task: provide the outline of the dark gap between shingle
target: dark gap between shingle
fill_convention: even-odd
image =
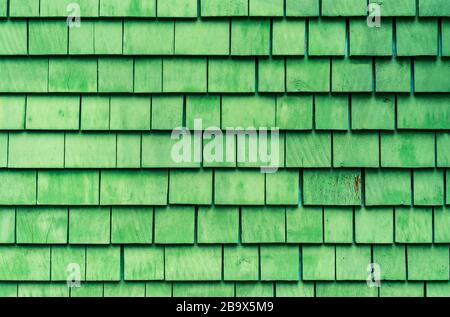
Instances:
[[[51,259],[52,259],[53,246],[51,245],[49,249],[50,249],[49,252],[49,272],[50,280],[49,282],[51,283],[53,277],[52,276],[52,263]]]
[[[174,19],[173,24],[173,39],[172,44],[173,48],[172,46],[172,51],[175,52],[176,42],[175,43],[176,31],[176,24]]]
[[[120,248],[120,277],[121,281],[124,281],[124,245],[121,245]]]
[[[29,19],[27,19],[26,22],[26,33],[27,41],[26,39],[27,51],[27,55],[29,55]]]
[[[415,80],[414,63],[414,58],[411,58],[411,80],[410,78],[411,82],[411,94],[414,95],[415,93]]]
[[[185,127],[186,127],[186,105],[187,101],[186,103],[187,97],[185,93],[183,96],[183,105],[182,122],[182,126]]]

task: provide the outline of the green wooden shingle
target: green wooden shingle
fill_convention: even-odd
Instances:
[[[329,243],[353,243],[353,220],[354,216],[352,208],[324,208],[324,242]]]
[[[315,281],[328,280],[335,280],[335,246],[320,246],[306,245],[302,247],[302,278],[307,281],[311,280]]]
[[[109,244],[111,235],[110,229],[111,227],[110,221],[111,217],[111,212],[110,208],[71,208],[69,212],[69,239],[71,244]]]
[[[224,274],[224,280],[245,281],[255,281],[259,279],[259,250],[257,246],[240,245],[236,246],[224,246],[224,256],[223,260]]]
[[[1,230],[0,237],[0,243],[3,244],[14,243],[15,241],[16,214],[16,212],[14,208],[1,208],[0,211],[0,226]]]
[[[223,243],[234,243],[238,242],[239,236],[239,211],[237,208],[219,207],[201,207],[198,209],[197,220],[197,231],[198,243],[206,244]]]
[[[309,34],[308,51],[311,56],[319,55],[320,56],[338,55],[340,56],[344,55],[345,49],[345,21],[342,19],[328,19],[311,19],[309,23]]]
[[[286,226],[287,242],[292,243],[319,243],[323,242],[323,219],[322,208],[312,207],[301,207],[297,208],[289,207],[286,210]]]
[[[164,208],[155,208],[155,227],[154,231],[155,237],[155,243],[160,244],[193,244],[195,237],[195,218],[196,212],[193,207],[168,207]]]
[[[99,172],[94,170],[90,171],[89,170],[83,171],[84,170],[72,171],[65,170],[61,171],[39,171],[37,181],[37,198],[38,204],[45,205],[93,205],[98,204],[99,200]],[[76,191],[72,190],[77,187]]]
[[[138,280],[136,281],[149,280],[164,280],[164,249],[161,247],[145,247],[127,246],[124,250],[124,280],[129,281]]]
[[[0,201],[0,297],[395,297],[449,296],[450,177],[450,5],[444,0],[80,0],[0,0]],[[80,288],[66,284],[81,281]]]
[[[165,249],[165,279],[169,281],[194,281],[198,280],[207,281],[217,281],[221,279],[222,247],[218,246],[167,246]]]
[[[300,257],[299,248],[295,245],[271,245],[269,246],[262,246],[260,250],[261,274],[261,280],[266,281],[274,280],[279,281],[283,281],[287,280],[290,281],[299,279],[300,265],[299,266]]]
[[[229,44],[230,34],[229,21],[223,20],[201,20],[194,22],[181,20],[175,22],[175,45],[174,52],[178,55],[228,55],[229,51]]]
[[[270,47],[269,40],[270,42],[270,21],[266,19],[233,19],[231,23],[231,55],[248,56],[268,55]]]
[[[18,208],[16,212],[16,242],[19,244],[63,244],[67,243],[68,229],[68,212],[67,208]]]
[[[332,171],[324,170],[305,170],[303,174],[303,201],[305,205],[359,205],[361,202],[361,186],[362,188],[360,171],[356,170],[336,170]]]
[[[357,243],[392,244],[394,237],[394,223],[393,208],[357,208],[355,211],[355,242]]]
[[[412,197],[411,188],[411,173],[407,170],[366,170],[365,181],[365,201],[367,206],[386,205],[410,205]]]
[[[243,243],[257,243],[261,242],[268,243],[281,243],[285,242],[285,208],[266,208],[248,207],[241,210],[241,218],[242,234],[241,238]]]
[[[26,21],[17,20],[11,21],[5,21],[0,21],[0,51],[2,55],[23,55],[27,54],[27,25]]]
[[[113,207],[111,213],[111,243],[116,244],[150,244],[153,240],[153,209],[148,207],[147,208],[143,207],[130,208],[126,207]]]

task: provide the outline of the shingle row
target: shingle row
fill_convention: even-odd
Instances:
[[[449,177],[442,170],[399,170],[393,169],[347,170],[304,170],[299,186],[299,170],[286,170],[266,175],[255,169],[221,169],[213,170],[200,170],[158,170],[80,170],[43,171],[27,170],[0,170],[0,205],[159,205],[210,205],[214,203],[218,205],[296,205],[333,206],[409,206],[413,204],[419,206],[441,206],[450,202]]]
[[[430,94],[426,95],[360,94],[294,94],[273,96],[265,95],[244,96],[211,94],[207,95],[185,95],[177,94],[165,96],[159,94],[134,96],[106,95],[99,96],[89,95],[0,95],[0,130],[14,131],[19,130],[56,130],[93,132],[98,131],[171,131],[177,128],[185,127],[191,130],[231,129],[252,127],[258,129],[265,127],[271,129],[276,127],[281,131],[344,131],[353,130],[355,142],[366,133],[375,135],[375,130],[382,130],[386,132],[395,130],[450,130],[450,96]],[[437,137],[439,152],[446,153],[447,134],[440,131]]]
[[[325,58],[249,59],[231,58],[150,58],[112,57],[90,58],[14,58],[0,60],[0,92],[15,93],[37,93],[42,92],[69,93],[149,93],[153,92],[176,93],[222,93],[289,92],[333,92],[337,93],[352,92],[450,92],[450,61],[445,59],[379,59],[365,58],[359,59]]]
[[[337,207],[290,207],[286,208],[270,207],[214,207],[173,206],[167,207],[25,207],[10,208],[6,207],[0,209],[0,243],[24,245],[33,244],[73,245],[88,244],[102,245],[137,244],[148,245],[197,244],[226,244],[235,245],[239,243],[247,245],[264,243],[269,244],[299,243],[312,244],[394,244],[415,244],[450,243],[450,208],[412,207],[365,207],[361,208]]]
[[[446,133],[406,131],[400,132],[310,132],[288,132],[277,134],[227,132],[227,134],[208,135],[209,132],[193,132],[180,137],[169,132],[126,133],[18,132],[0,133],[0,168],[18,168],[180,168],[224,168],[256,168],[260,167],[287,168],[435,168],[450,167],[450,135]]]
[[[93,282],[83,283],[81,288],[68,288],[65,282],[32,282],[10,283],[0,283],[0,294],[4,297],[115,297],[206,297],[212,296],[224,298],[233,297],[344,297],[448,297],[450,293],[450,282],[399,282],[394,281],[384,282],[381,288],[369,288],[365,282],[282,282],[163,282],[153,281],[151,282],[122,282],[118,283],[110,282]]]
[[[386,16],[431,16],[450,16],[450,8],[445,0],[382,0],[300,0],[164,0],[151,0],[147,1],[135,0],[79,0],[78,2],[83,16],[92,17],[157,17],[161,18],[172,17],[182,18],[232,16],[272,16],[276,17],[285,16],[363,16],[367,15],[368,3],[375,3],[381,6],[382,13]],[[0,0],[0,16],[23,17],[59,17],[67,15],[67,8],[71,1],[67,0]]]
[[[0,55],[182,55],[281,56],[345,56],[397,56],[401,57],[416,56],[450,56],[450,19],[383,19],[380,27],[369,27],[365,18],[352,18],[348,20],[341,18],[323,19],[285,19],[281,20],[257,19],[207,20],[186,20],[176,21],[170,20],[142,21],[133,19],[117,20],[84,20],[79,28],[69,28],[65,20],[0,20]]]
[[[5,246],[1,247],[0,268],[0,279],[4,281],[67,281],[67,263],[78,264],[81,281],[120,281],[122,271],[125,281],[298,281],[365,281],[367,277],[367,266],[374,261],[381,267],[380,281],[449,281],[449,245],[368,246],[342,246],[282,245],[234,246],[210,245],[212,246],[126,246],[122,249],[117,246],[104,247],[100,246],[60,246],[47,247]],[[123,266],[119,259],[123,257]]]

